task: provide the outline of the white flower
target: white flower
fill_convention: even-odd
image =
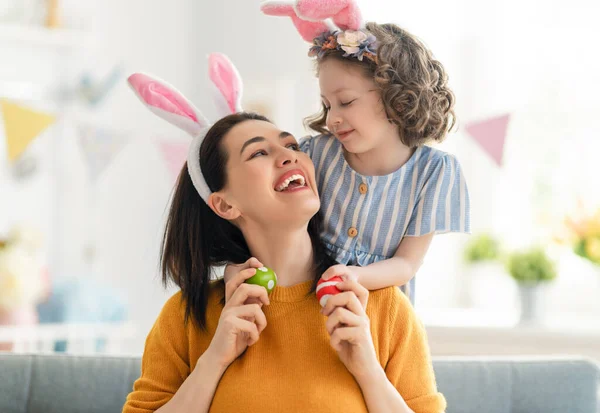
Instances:
[[[359,46],[368,38],[367,34],[361,31],[347,30],[342,32],[337,35],[337,42],[340,46],[346,53],[351,54],[357,53],[360,49]]]
[[[16,225],[10,232],[8,238],[8,245],[17,245],[21,247],[26,249],[30,254],[34,254],[41,246],[43,242],[43,237],[41,233],[35,229],[31,227],[24,225]]]
[[[32,305],[36,304],[41,297],[43,287],[41,281],[41,267],[32,257],[27,251],[22,248],[11,246],[0,250],[0,309],[5,310],[13,310],[23,306]]]

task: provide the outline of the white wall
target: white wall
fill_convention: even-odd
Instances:
[[[474,229],[501,230],[515,244],[529,239],[533,212],[529,195],[535,170],[526,156],[550,142],[562,149],[576,127],[582,148],[591,142],[589,136],[597,136],[598,127],[588,120],[597,114],[598,84],[591,80],[600,67],[590,55],[594,47],[590,6],[583,2],[571,10],[568,6],[540,8],[535,1],[477,2],[473,0],[395,3],[382,0],[361,3],[367,19],[398,22],[420,36],[448,68],[458,100],[458,113],[463,122],[505,111],[516,112],[507,149],[507,166],[502,170],[495,168],[462,132],[452,136],[442,147],[458,154],[465,169],[471,190]],[[78,0],[65,0],[66,21],[87,27],[98,39],[80,64],[100,74],[108,72],[113,64],[123,62],[126,72],[145,71],[167,79],[209,115],[213,114],[205,96],[206,54],[216,51],[226,53],[235,63],[245,81],[245,105],[254,108],[263,101],[278,103],[269,108],[276,123],[300,136],[303,132],[301,118],[318,108],[318,90],[311,63],[306,57],[307,46],[298,36],[288,19],[261,16],[258,0],[222,0],[215,2],[184,0],[161,1],[139,0],[94,2]],[[134,139],[113,162],[92,192],[85,174],[85,166],[68,125],[60,143],[61,163],[59,179],[62,190],[58,218],[58,239],[54,238],[58,259],[53,261],[58,276],[86,276],[90,269],[83,256],[83,246],[92,240],[96,246],[93,273],[118,288],[127,297],[132,319],[138,322],[141,335],[128,350],[140,352],[144,337],[171,290],[163,292],[158,279],[158,250],[166,207],[172,183],[151,138],[163,135],[176,140],[188,138],[146,111],[124,84],[120,85],[96,114],[74,109],[70,119],[87,118],[129,133]],[[456,306],[459,294],[460,251],[466,237],[445,236],[435,240],[421,275],[418,305],[430,307]],[[9,203],[9,211],[0,210],[2,216],[14,217],[31,215],[25,207],[39,199],[40,183]],[[592,285],[598,292],[600,285],[578,278],[569,299],[570,307],[600,312],[598,306],[576,297]],[[1,195],[18,191],[0,180]],[[489,196],[489,187],[499,188],[496,196]],[[44,217],[47,211],[38,208],[34,215]],[[564,301],[564,296],[556,292],[554,302]],[[573,285],[567,280],[562,280],[560,289]]]
[[[158,280],[158,250],[161,228],[172,183],[160,155],[152,143],[152,137],[183,138],[172,128],[156,120],[136,101],[123,80],[106,102],[95,112],[79,107],[72,107],[60,112],[60,121],[50,132],[43,135],[31,146],[40,161],[40,173],[33,179],[20,186],[13,183],[9,177],[10,168],[4,162],[0,177],[1,231],[7,231],[13,222],[23,220],[38,226],[47,233],[49,263],[54,278],[85,277],[97,276],[126,297],[132,320],[137,321],[141,334],[128,351],[141,351],[144,337],[169,293],[163,291]],[[79,69],[88,69],[96,76],[104,76],[115,64],[123,64],[127,73],[140,70],[156,74],[175,83],[183,90],[191,91],[197,82],[197,75],[191,63],[196,41],[196,25],[190,13],[192,0],[174,0],[167,8],[163,2],[130,1],[124,2],[112,0],[103,2],[64,2],[65,20],[91,33],[93,41],[80,55],[64,62],[57,68],[79,74]],[[132,139],[94,187],[90,185],[82,153],[76,142],[74,125],[81,120],[127,133]],[[61,73],[53,73],[52,60],[25,60],[24,54],[37,52],[25,51],[16,62],[28,62],[32,72],[28,79],[37,78],[41,68],[58,78]],[[88,244],[95,245],[93,265],[84,257]],[[58,162],[53,162],[52,153],[59,152]],[[50,110],[60,109],[53,105]]]

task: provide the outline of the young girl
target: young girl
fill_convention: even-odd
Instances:
[[[308,126],[321,134],[304,140],[300,146],[311,158],[315,166],[325,225],[324,240],[341,265],[330,268],[322,277],[328,279],[335,275],[355,275],[363,286],[371,290],[393,285],[403,286],[414,301],[414,277],[435,234],[450,232],[470,233],[469,196],[460,164],[454,156],[425,145],[429,142],[441,142],[454,124],[454,96],[447,84],[448,77],[442,65],[418,39],[396,25],[370,23],[363,27],[357,6],[350,0],[331,0],[327,1],[299,0],[292,6],[274,2],[263,3],[262,9],[265,14],[291,17],[303,38],[313,43],[308,55],[316,59],[323,111],[308,120]],[[323,21],[329,17],[341,30],[332,30]]]

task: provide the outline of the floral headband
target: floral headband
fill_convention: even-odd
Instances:
[[[345,52],[344,57],[354,57],[361,61],[365,58],[377,64],[377,41],[374,35],[363,30],[349,30],[341,31],[337,30],[324,32],[313,40],[313,45],[310,49],[308,55],[312,57],[322,58],[328,50],[341,50]]]
[[[308,56],[322,58],[328,50],[341,50],[345,52],[344,57],[355,57],[362,62],[365,57],[377,64],[377,42],[375,36],[368,32],[365,28],[360,9],[356,0],[269,0],[261,3],[261,9],[264,14],[272,16],[285,16],[291,18],[299,33],[304,40],[312,44]]]

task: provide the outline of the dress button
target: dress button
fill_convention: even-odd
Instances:
[[[361,183],[359,186],[359,192],[364,195],[365,194],[366,194],[368,190],[368,186],[364,183]]]
[[[350,227],[348,231],[348,236],[352,237],[353,238],[357,236],[358,232],[356,228],[354,227]]]

